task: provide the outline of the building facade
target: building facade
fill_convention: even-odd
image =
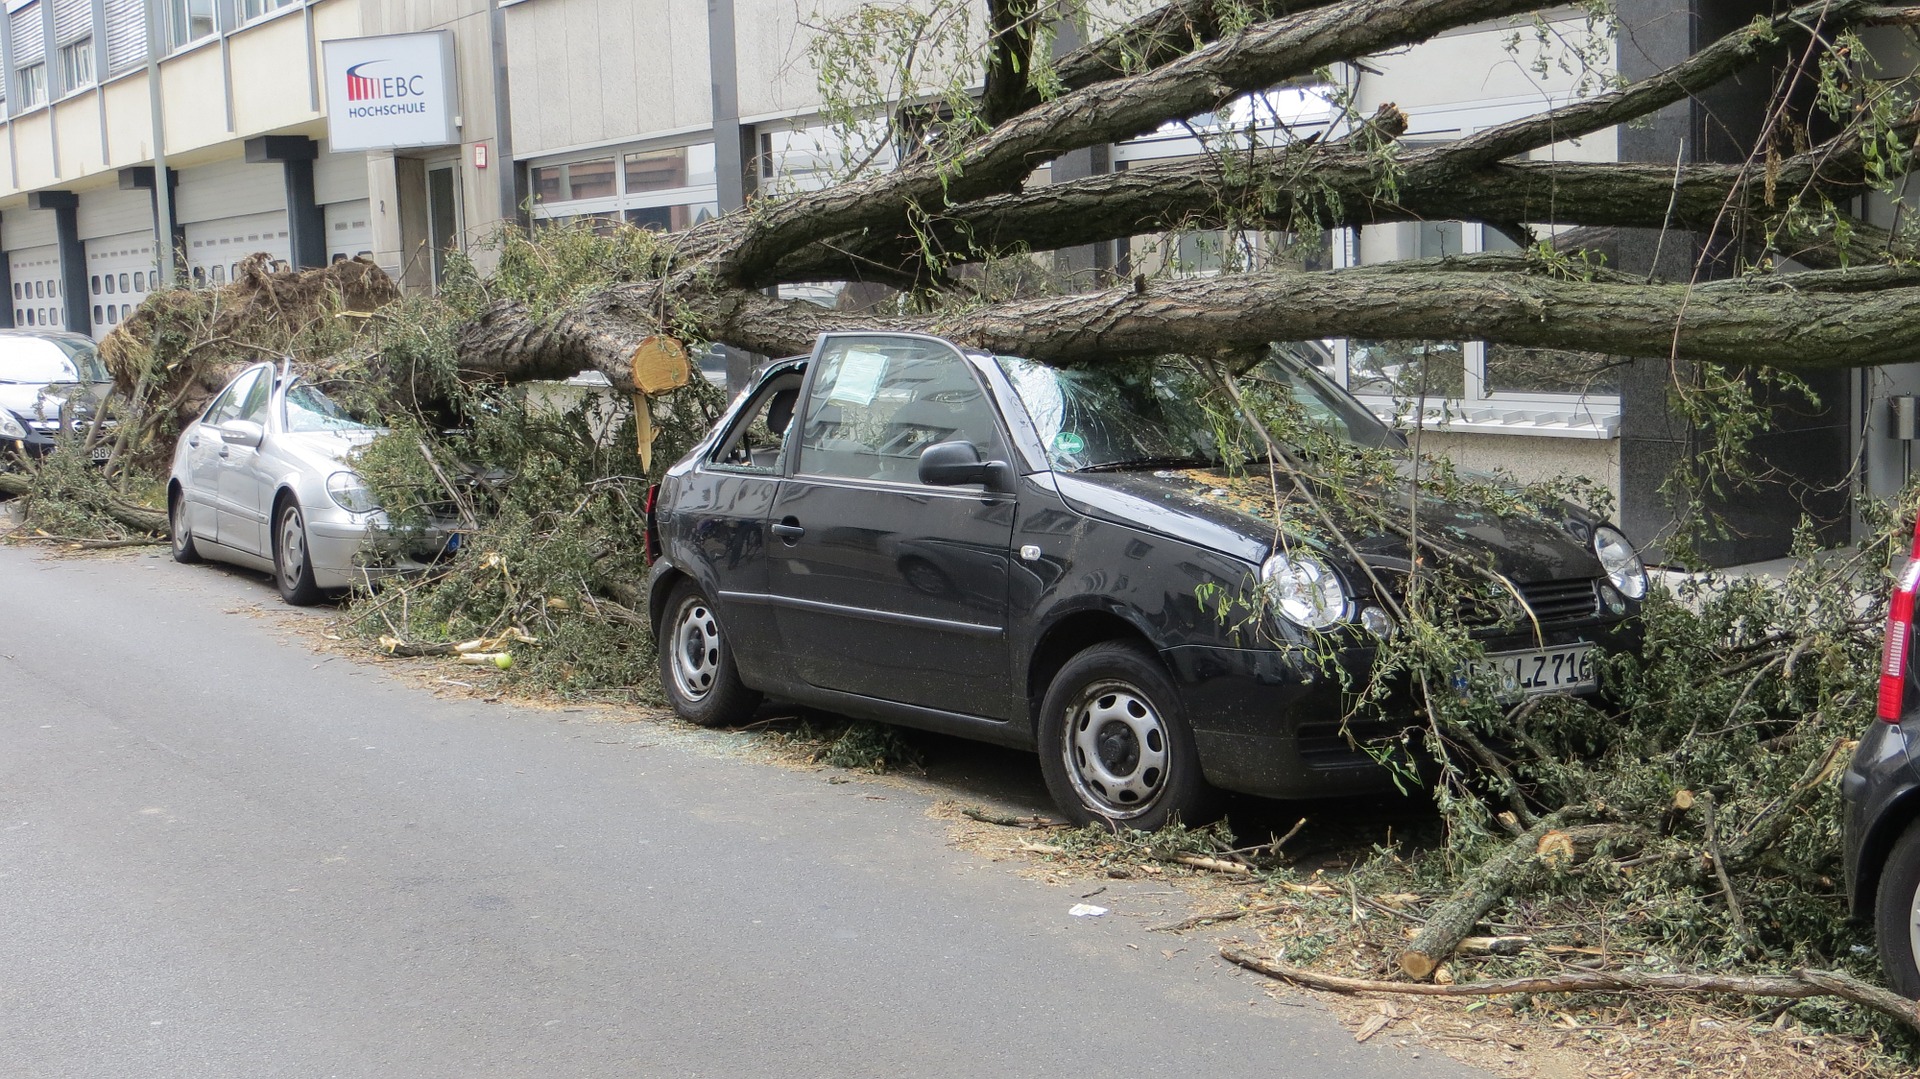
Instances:
[[[450,250],[468,249],[485,265],[484,237],[505,221],[592,220],[674,231],[739,206],[756,191],[817,186],[845,151],[830,135],[807,45],[823,22],[862,0],[8,0],[0,31],[0,272],[11,299],[0,324],[60,327],[103,336],[169,276],[165,237],[191,283],[222,284],[255,251],[301,268],[364,254],[410,288],[432,287]],[[1592,356],[1543,355],[1471,342],[1328,342],[1327,370],[1379,411],[1422,426],[1423,445],[1471,466],[1500,466],[1527,478],[1582,473],[1614,491],[1635,540],[1653,540],[1671,517],[1659,483],[1700,438],[1671,415],[1664,363],[1621,364],[1597,341]],[[1410,116],[1409,142],[1451,139],[1580,95],[1592,74],[1646,75],[1769,6],[1755,0],[1619,0],[1621,31],[1586,70],[1532,62],[1533,19],[1464,30],[1333,75],[1362,114],[1391,101]],[[1729,561],[1778,554],[1803,509],[1844,524],[1851,464],[1864,461],[1864,489],[1879,495],[1911,474],[1910,446],[1888,436],[1888,398],[1920,392],[1920,374],[1884,371],[1819,380],[1820,408],[1783,407],[1776,441],[1761,449],[1811,483],[1744,500],[1735,536],[1713,555]],[[1512,241],[1474,223],[1424,222],[1341,231],[1280,257],[1241,237],[1199,234],[1060,252],[1059,268],[1092,286],[1148,268],[1195,274],[1272,256],[1328,267],[1511,247]],[[1733,84],[1637,127],[1553,147],[1539,155],[1596,160],[1725,160],[1740,153],[1738,116],[1758,117],[1764,86]],[[1284,88],[1198,121],[1056,160],[1049,175],[1065,178],[1204,152],[1205,126],[1285,125],[1298,136],[1333,120],[1316,88]],[[1623,269],[1685,269],[1700,252],[1623,234],[1610,254]],[[430,134],[355,131],[354,122],[399,122],[429,97],[445,112]],[[1572,4],[1545,19],[1559,43],[1587,35],[1586,12]],[[445,52],[431,78],[414,83],[421,48]],[[831,303],[833,288],[788,290]],[[1805,490],[1824,484],[1829,493],[1807,505]]]

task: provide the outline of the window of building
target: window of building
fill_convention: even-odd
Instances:
[[[301,0],[243,0],[242,10],[244,19],[250,20],[283,8],[297,4]]]
[[[18,86],[21,109],[30,108],[47,103],[48,98],[47,72],[45,63],[37,63],[18,69],[16,85]]]
[[[714,149],[709,143],[680,146],[634,150],[612,156],[537,165],[531,169],[535,223],[583,222],[604,233],[624,224],[659,231],[679,231],[717,215]]]
[[[1512,347],[1473,341],[1407,341],[1357,339],[1330,343],[1335,362],[1331,374],[1379,411],[1457,429],[1518,430],[1595,437],[1611,434],[1618,415],[1622,358],[1601,353]],[[1404,259],[1518,250],[1518,245],[1489,226],[1457,222],[1407,222],[1342,231],[1335,245],[1336,265],[1355,266]]]
[[[209,37],[216,33],[217,25],[213,0],[168,0],[169,30],[172,44],[177,47]]]
[[[95,78],[93,40],[90,36],[60,47],[61,84],[63,92],[69,92],[93,85]]]

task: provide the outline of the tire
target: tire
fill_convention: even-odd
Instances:
[[[762,703],[762,694],[745,686],[738,677],[734,656],[721,627],[716,609],[694,582],[682,581],[671,593],[656,637],[661,685],[670,704],[678,716],[701,727],[735,726],[747,722]]]
[[[1201,774],[1199,758],[1178,691],[1155,656],[1128,642],[1109,642],[1091,646],[1068,661],[1053,679],[1042,702],[1038,739],[1043,775],[1057,806],[1071,820],[1082,825],[1096,822],[1154,832],[1176,820],[1187,825],[1205,824],[1219,815],[1219,798]]]
[[[1883,866],[1877,889],[1874,916],[1879,953],[1890,987],[1906,997],[1920,999],[1920,820],[1909,825],[1891,849]]]
[[[314,580],[304,525],[304,517],[297,502],[290,499],[281,505],[275,515],[271,542],[275,572],[275,582],[285,602],[295,606],[312,606],[324,596]]]
[[[168,520],[172,557],[177,563],[192,564],[203,561],[187,522],[183,493],[176,490],[170,494],[168,509]]]

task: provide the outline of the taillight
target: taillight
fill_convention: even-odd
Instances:
[[[1891,597],[1883,645],[1883,659],[1879,687],[1877,715],[1884,721],[1896,723],[1901,721],[1910,650],[1916,586],[1920,586],[1920,557],[1909,561]]]
[[[646,497],[644,509],[645,522],[644,527],[644,551],[646,564],[651,565],[658,557],[662,551],[654,518],[654,513],[660,487],[657,483],[649,487]]]

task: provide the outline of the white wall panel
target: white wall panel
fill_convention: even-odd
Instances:
[[[146,189],[123,190],[107,189],[100,191],[82,193],[79,197],[77,220],[80,238],[86,239],[146,231],[150,241],[153,224],[153,193]]]
[[[363,152],[333,153],[325,152],[324,144],[314,166],[315,200],[322,205],[368,199],[369,193],[367,155]]]
[[[38,246],[56,244],[58,240],[56,217],[54,211],[17,208],[0,213],[0,248],[11,251]]]
[[[250,164],[239,159],[183,171],[177,189],[176,216],[182,224],[248,214],[280,210],[284,219],[285,191],[283,171],[279,163]]]

